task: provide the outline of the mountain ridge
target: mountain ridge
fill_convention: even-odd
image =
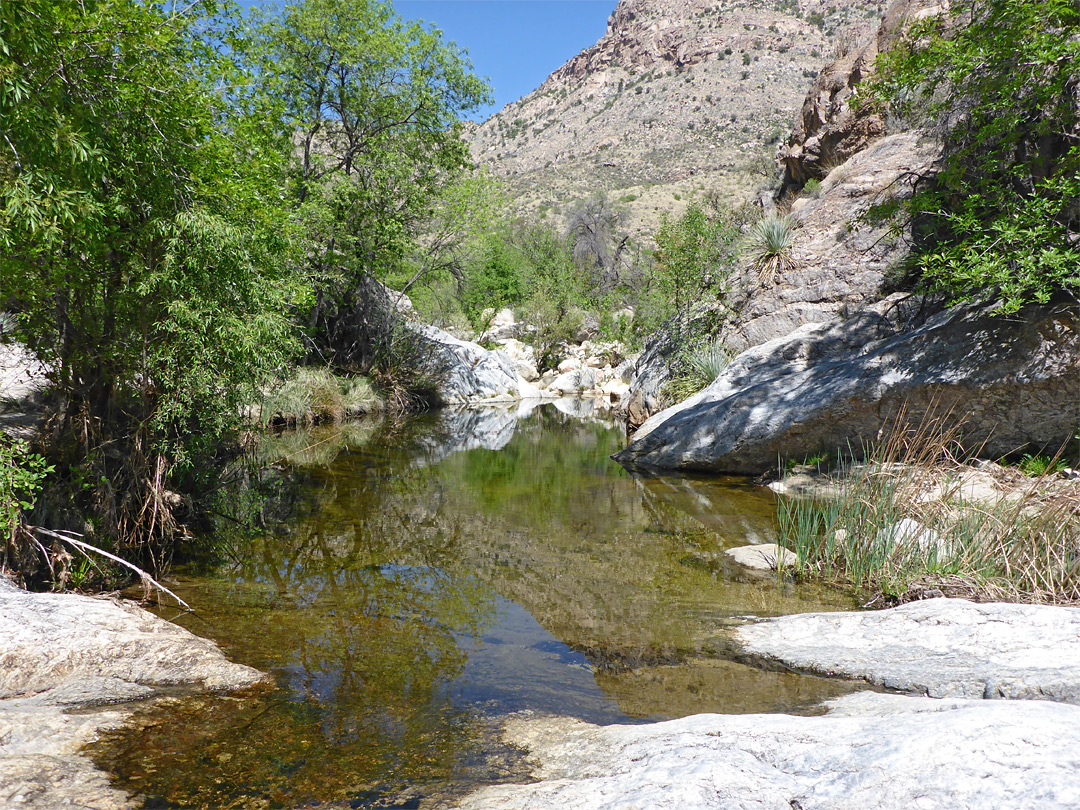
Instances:
[[[621,0],[610,16],[606,35],[552,72],[538,88],[481,123],[465,127],[476,163],[506,182],[515,215],[558,222],[576,202],[602,190],[629,209],[631,231],[643,236],[655,228],[662,213],[678,213],[688,200],[711,192],[736,205],[775,176],[774,145],[789,133],[812,79],[826,62],[873,34],[884,4],[836,0]]]

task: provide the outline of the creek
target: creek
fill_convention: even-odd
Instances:
[[[567,715],[595,723],[641,723],[705,712],[816,712],[819,701],[855,689],[847,683],[753,668],[727,655],[721,628],[741,617],[852,608],[843,594],[750,575],[723,556],[724,548],[774,540],[774,495],[746,480],[632,476],[608,458],[626,441],[615,424],[580,403],[523,410],[453,410],[400,423],[371,423],[281,435],[263,450],[290,460],[264,534],[229,543],[213,562],[177,569],[170,586],[196,609],[192,615],[158,608],[159,614],[219,643],[230,658],[272,673],[277,687],[244,695],[185,696],[156,701],[141,709],[133,726],[98,742],[91,754],[122,786],[161,808],[436,807],[481,784],[528,779],[523,753],[499,742],[500,721],[514,711]]]

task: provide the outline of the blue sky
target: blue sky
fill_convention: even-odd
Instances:
[[[402,17],[423,20],[442,30],[446,40],[453,41],[468,51],[476,73],[489,79],[495,101],[493,105],[469,116],[477,120],[482,120],[533,90],[553,71],[582,50],[592,45],[605,33],[608,17],[615,7],[617,0],[395,0],[394,6]]]

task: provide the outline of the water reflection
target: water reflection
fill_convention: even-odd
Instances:
[[[765,672],[718,658],[718,625],[735,615],[780,613],[849,606],[835,597],[770,580],[745,579],[724,560],[723,548],[772,538],[772,496],[740,481],[634,478],[608,459],[624,438],[601,413],[582,420],[545,405],[525,416],[515,410],[451,411],[402,424],[283,435],[263,449],[292,461],[287,520],[237,550],[237,562],[204,576],[183,578],[174,588],[200,612],[180,622],[220,642],[232,658],[275,673],[279,687],[273,694],[179,702],[147,711],[141,733],[121,735],[100,748],[98,757],[128,785],[167,807],[268,807],[332,801],[364,806],[385,797],[506,778],[506,759],[491,738],[491,718],[522,709],[570,714],[595,722],[624,722],[706,711],[802,710],[846,688],[836,683]]]

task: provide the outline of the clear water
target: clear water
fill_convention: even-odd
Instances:
[[[520,711],[565,714],[596,723],[646,722],[704,712],[809,712],[821,700],[851,689],[844,683],[752,668],[728,657],[723,627],[739,617],[852,607],[842,595],[749,575],[724,560],[724,548],[774,539],[772,493],[741,480],[633,477],[607,458],[625,442],[613,423],[544,406],[525,414],[495,410],[448,412],[398,425],[367,425],[281,436],[267,453],[286,453],[292,462],[272,532],[229,550],[231,561],[200,572],[179,572],[172,587],[197,610],[193,615],[162,614],[219,643],[231,658],[273,673],[278,687],[247,695],[186,697],[155,701],[141,712],[138,726],[99,743],[94,755],[123,786],[147,798],[147,807],[220,808],[323,807],[434,807],[481,783],[527,779],[523,756],[498,742],[499,718]]]

